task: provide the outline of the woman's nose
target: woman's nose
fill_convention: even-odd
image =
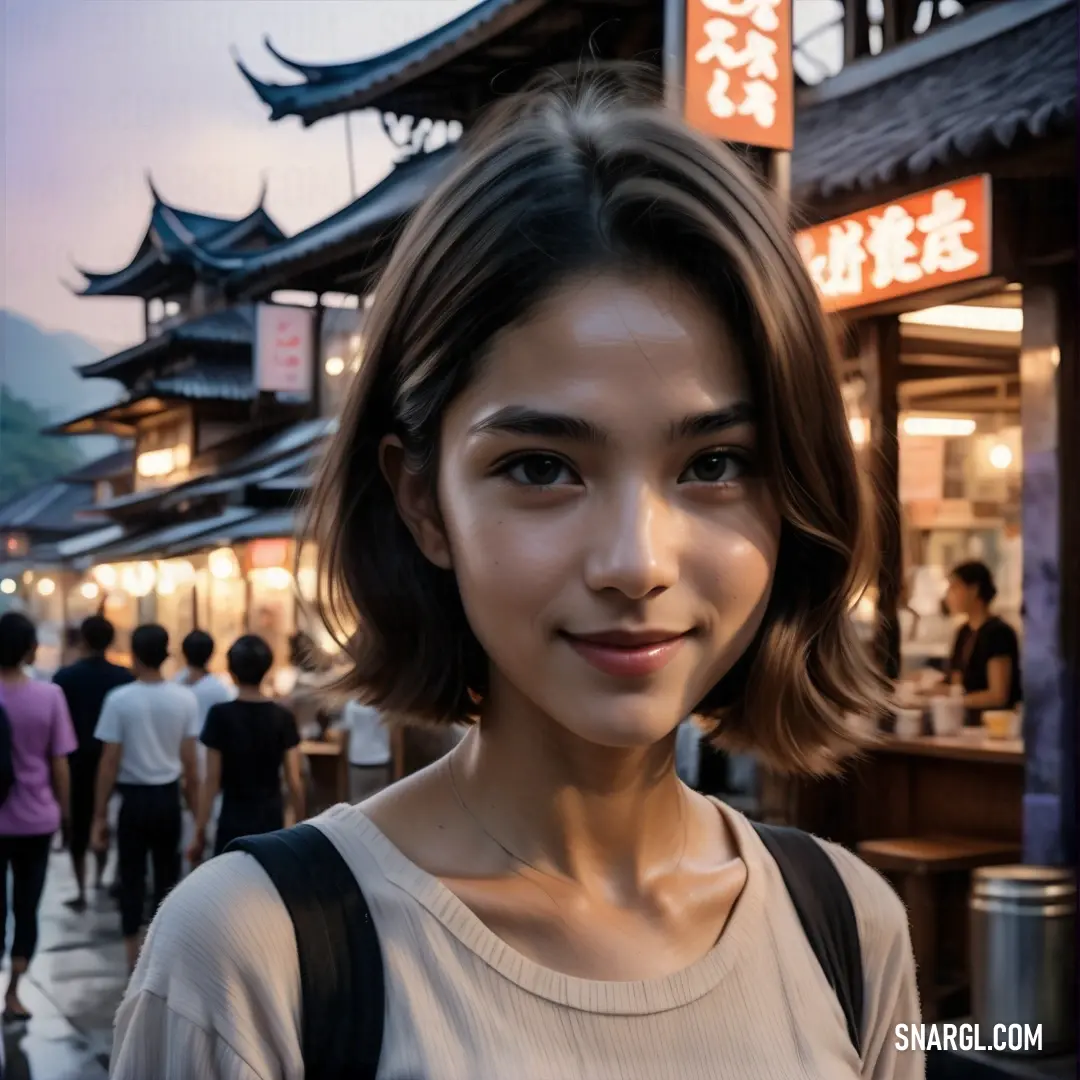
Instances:
[[[633,600],[643,599],[651,594],[671,587],[678,579],[679,524],[668,503],[646,487],[642,486],[620,494],[618,498],[605,502],[591,521],[585,569],[586,584],[594,592],[613,588]]]

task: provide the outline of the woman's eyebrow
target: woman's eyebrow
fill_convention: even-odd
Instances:
[[[582,417],[543,411],[524,406],[511,405],[500,409],[470,427],[469,435],[507,434],[558,439],[598,445],[610,442],[610,436],[602,427]],[[738,401],[721,409],[688,415],[669,425],[668,440],[672,442],[682,439],[695,438],[718,433],[730,427],[754,422],[756,412],[749,401]]]

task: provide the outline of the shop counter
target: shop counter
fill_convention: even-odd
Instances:
[[[307,815],[313,816],[338,803],[348,801],[349,791],[348,759],[345,744],[336,738],[329,738],[325,741],[309,739],[300,741],[299,748],[307,763],[308,785],[308,798]]]

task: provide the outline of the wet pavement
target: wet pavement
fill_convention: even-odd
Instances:
[[[20,985],[20,998],[34,1017],[25,1024],[3,1026],[6,1065],[3,1080],[106,1080],[113,1022],[126,982],[124,953],[116,904],[105,890],[90,893],[88,911],[77,915],[63,905],[76,893],[68,854],[55,852],[51,855],[47,882],[41,907],[38,951]],[[111,881],[115,866],[115,855],[105,878]],[[7,961],[0,979],[6,987]]]

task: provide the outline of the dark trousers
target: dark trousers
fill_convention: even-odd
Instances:
[[[159,786],[126,784],[118,786],[122,799],[117,832],[118,868],[122,930],[125,938],[136,935],[143,923],[145,911],[147,855],[151,858],[153,870],[153,891],[155,911],[179,879],[181,868],[181,808],[179,784],[175,783]]]
[[[71,821],[69,843],[71,854],[76,857],[85,856],[88,850],[93,816],[97,767],[100,753],[77,753],[69,756],[70,782],[70,815]]]
[[[14,936],[10,954],[13,959],[30,960],[35,950],[38,936],[38,909],[45,882],[52,834],[29,836],[0,836],[0,954],[2,949],[8,914],[8,895],[7,878],[9,864],[13,873],[12,906],[14,918]]]

